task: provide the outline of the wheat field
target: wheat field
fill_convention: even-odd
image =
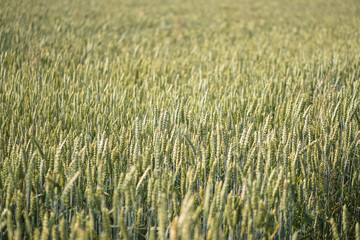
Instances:
[[[277,239],[331,239],[360,240],[360,0],[258,0],[171,0],[85,0],[0,0],[0,239],[130,239]]]

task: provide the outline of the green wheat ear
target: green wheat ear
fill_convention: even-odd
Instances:
[[[360,238],[360,227],[358,222],[356,223],[355,232],[356,240],[359,240]]]

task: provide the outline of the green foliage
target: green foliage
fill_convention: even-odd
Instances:
[[[254,1],[211,0],[185,1],[77,0],[54,1],[28,0],[18,1],[2,0],[0,7],[0,239],[281,239],[360,239],[360,193],[360,6],[356,0]]]

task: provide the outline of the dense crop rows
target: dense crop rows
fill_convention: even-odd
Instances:
[[[1,0],[0,6],[0,239],[7,239],[227,239],[360,239],[360,5],[358,0],[252,1],[201,1],[129,1],[77,1]]]

